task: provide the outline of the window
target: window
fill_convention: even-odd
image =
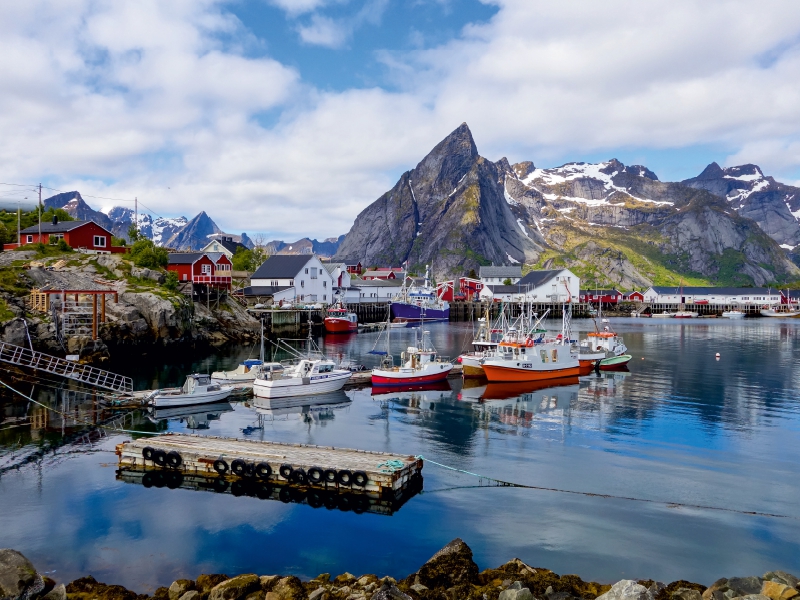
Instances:
[[[94,246],[97,247],[106,247],[106,236],[96,236],[98,235],[94,236]]]
[[[27,243],[32,243],[33,241],[33,235],[27,235]]]
[[[323,288],[326,288],[327,286],[327,281],[323,281]]]
[[[323,295],[323,301],[327,300],[327,296],[325,295]]]
[[[278,280],[271,280],[270,282],[270,286],[273,287],[278,287],[279,283]]]
[[[310,278],[313,279],[317,279],[317,268],[311,268]]]
[[[301,280],[300,283],[300,287],[303,288],[304,286],[304,280]]]
[[[309,269],[307,268],[305,268],[305,274],[309,274]]]
[[[289,281],[289,286],[294,286],[294,281],[295,280],[291,279]]]
[[[202,264],[201,267],[201,273],[204,275],[210,275],[211,273],[211,265],[206,264]]]

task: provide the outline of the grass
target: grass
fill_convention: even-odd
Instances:
[[[112,270],[98,263],[97,260],[94,260],[89,262],[96,270],[100,274],[105,278],[109,280],[115,280],[119,279],[113,272]]]
[[[15,314],[11,311],[5,299],[0,298],[0,322],[4,322],[15,318]]]
[[[0,269],[0,289],[18,296],[24,295],[28,294],[30,290],[25,278],[23,269],[19,267],[4,267]]]
[[[48,244],[27,244],[14,249],[13,251],[31,251],[35,252],[35,259],[39,259],[51,257],[63,257],[72,254],[72,251],[66,251],[60,250],[57,246]]]

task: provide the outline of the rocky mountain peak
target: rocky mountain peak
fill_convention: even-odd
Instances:
[[[525,179],[529,174],[535,170],[535,164],[531,161],[522,161],[524,162],[515,163],[512,168],[518,179]]]
[[[43,205],[46,211],[49,208],[59,208],[64,210],[74,218],[83,221],[92,221],[105,228],[110,231],[112,228],[112,221],[104,214],[91,208],[84,200],[78,191],[72,191],[55,195],[43,200]]]
[[[696,179],[716,179],[724,176],[723,169],[715,162],[711,162]]]

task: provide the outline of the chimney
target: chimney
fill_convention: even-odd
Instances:
[[[57,225],[58,223],[58,219],[57,215],[54,214],[53,216],[52,223],[53,225]]]

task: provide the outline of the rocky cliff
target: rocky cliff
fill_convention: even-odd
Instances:
[[[358,257],[364,264],[400,265],[407,262],[410,269],[420,271],[425,264],[430,264],[435,276],[442,277],[490,263],[500,264],[530,262],[537,258],[543,247],[544,241],[537,231],[525,231],[517,222],[504,196],[503,182],[510,168],[506,160],[494,163],[480,156],[469,128],[464,123],[441,142],[412,170],[404,173],[394,187],[359,214],[354,225],[339,248],[336,258]]]
[[[404,173],[394,188],[366,208],[357,218],[336,255],[340,258],[358,257],[365,265],[400,265],[407,260],[412,270],[430,262],[437,277],[461,274],[480,265],[526,263],[542,267],[569,266],[589,284],[628,288],[680,282],[735,284],[761,284],[798,279],[800,272],[784,251],[800,241],[800,227],[791,211],[800,209],[800,193],[748,170],[721,170],[684,183],[661,182],[653,172],[641,165],[627,166],[615,159],[600,164],[570,163],[551,169],[537,169],[531,161],[509,165],[505,158],[494,163],[480,156],[468,127],[464,123],[436,147],[414,170]],[[730,196],[754,198],[743,210]]]

